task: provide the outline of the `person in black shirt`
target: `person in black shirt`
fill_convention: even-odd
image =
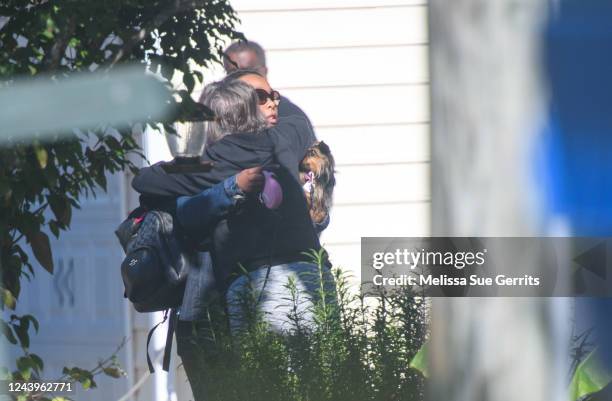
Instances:
[[[202,101],[217,115],[217,120],[208,124],[209,136],[214,142],[207,147],[203,159],[213,161],[215,166],[209,173],[167,174],[159,164],[142,169],[131,185],[145,197],[175,197],[179,199],[177,212],[178,222],[194,236],[212,231],[211,255],[215,279],[225,291],[232,330],[239,330],[243,322],[239,301],[248,281],[264,294],[257,305],[272,330],[282,333],[292,329],[288,314],[292,306],[286,301],[288,297],[286,283],[291,276],[299,289],[309,301],[300,303],[299,307],[305,326],[313,322],[311,303],[317,299],[319,286],[312,278],[319,277],[319,268],[302,253],[321,248],[309,215],[298,175],[298,166],[311,143],[312,134],[310,126],[304,118],[296,115],[279,119],[277,124],[269,128],[258,107],[259,101],[254,88],[240,80],[225,80],[205,87]],[[200,227],[197,223],[197,199],[192,202],[180,201],[186,197],[192,197],[247,169],[258,166],[274,171],[282,188],[283,202],[277,210],[269,210],[254,196],[245,196],[242,202],[212,227]],[[197,400],[204,395],[199,383],[205,372],[198,373],[202,366],[190,354],[188,328],[178,325],[177,332],[179,350]],[[328,266],[323,266],[324,288],[333,293],[333,281]],[[238,263],[247,269],[249,275],[236,278]],[[186,213],[181,209],[187,205],[193,213]]]
[[[266,63],[266,55],[264,49],[257,42],[251,41],[239,41],[233,43],[225,50],[224,55],[223,62],[225,70],[229,75],[235,71],[247,69],[257,71],[267,82],[268,76],[268,69]],[[312,124],[303,110],[292,102],[287,98],[281,95],[278,107],[278,115],[281,117],[293,115],[299,115],[306,119],[312,129]]]

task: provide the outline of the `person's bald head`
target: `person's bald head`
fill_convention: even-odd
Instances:
[[[266,58],[264,49],[257,43],[252,41],[239,41],[232,44],[225,50],[223,60],[224,68],[228,74],[236,70],[243,69],[251,69],[256,71],[263,76],[266,77],[268,72],[266,64]]]

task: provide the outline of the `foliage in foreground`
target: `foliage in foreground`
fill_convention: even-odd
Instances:
[[[597,394],[612,383],[612,372],[605,365],[601,359],[598,349],[590,339],[593,329],[593,327],[577,335],[572,334],[571,343],[571,360],[570,373],[571,379],[569,387],[569,399],[572,401],[593,401],[599,399]]]
[[[10,87],[17,79],[38,76],[57,84],[77,73],[108,72],[126,63],[142,66],[143,72],[149,69],[169,81],[175,73],[182,73],[183,89],[174,91],[177,102],[173,115],[166,121],[126,121],[123,127],[100,126],[93,130],[58,133],[57,139],[26,142],[9,139],[0,149],[0,303],[2,311],[16,309],[20,295],[22,279],[33,279],[35,270],[26,250],[30,247],[35,258],[44,269],[53,273],[53,257],[49,233],[59,238],[62,231],[70,229],[73,207],[78,209],[83,197],[91,195],[100,188],[106,190],[108,174],[136,168],[129,155],[140,155],[140,149],[132,134],[132,127],[139,123],[154,126],[161,122],[168,128],[173,122],[192,115],[195,107],[191,95],[197,81],[203,81],[202,73],[192,67],[219,61],[225,40],[241,37],[235,30],[237,16],[226,0],[165,0],[152,2],[143,0],[102,1],[70,0],[48,1],[16,0],[0,3],[0,88]],[[15,380],[36,380],[42,378],[44,360],[30,351],[30,333],[39,329],[36,317],[5,314],[4,319],[0,319],[0,333],[9,342],[24,352],[15,362],[16,368],[0,367],[0,377]],[[72,367],[64,371],[68,378],[89,387],[95,387],[94,372]],[[103,371],[110,376],[117,376],[113,365]]]
[[[201,336],[196,342],[206,366],[202,379],[211,400],[322,401],[423,400],[424,379],[420,372],[409,367],[410,362],[424,343],[426,335],[426,306],[424,300],[413,296],[408,290],[391,294],[381,292],[368,299],[362,294],[352,294],[345,274],[339,269],[334,269],[336,293],[330,293],[321,285],[313,310],[315,318],[314,325],[305,324],[298,307],[304,296],[295,290],[295,283],[290,280],[287,284],[292,311],[288,317],[293,327],[282,335],[271,332],[251,301],[258,298],[258,293],[249,295],[243,305],[246,323],[241,330],[230,335],[227,316],[220,307],[211,311],[211,329],[197,334]]]

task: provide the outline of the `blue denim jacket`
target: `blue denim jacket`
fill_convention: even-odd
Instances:
[[[203,239],[209,235],[217,222],[224,217],[244,199],[244,193],[237,187],[235,175],[220,183],[193,196],[184,196],[176,199],[176,214],[179,224],[189,235],[193,235],[198,240]],[[219,295],[211,258],[209,252],[201,252],[200,257],[200,266],[192,269],[188,276],[182,305],[179,310],[179,320],[191,321],[204,319],[206,307],[213,299]],[[319,235],[329,224],[329,215],[323,222],[314,226]]]
[[[193,235],[198,239],[203,239],[209,234],[217,222],[221,219],[245,197],[242,191],[237,187],[235,175],[197,195],[179,197],[176,201],[176,215],[179,223],[188,234]],[[188,276],[182,305],[179,309],[179,319],[187,321],[201,320],[205,318],[206,307],[218,294],[218,289],[214,274],[211,258],[209,252],[201,252],[200,257],[200,266],[192,269]]]
[[[236,183],[236,176],[231,176],[222,182],[193,196],[184,196],[177,198],[176,204],[177,216],[180,226],[190,234],[206,237],[217,222],[221,219],[242,199],[244,199],[244,194],[238,187]]]

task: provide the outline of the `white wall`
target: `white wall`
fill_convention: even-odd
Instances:
[[[318,137],[329,144],[337,162],[337,189],[331,224],[322,237],[335,264],[358,271],[360,264],[360,237],[365,236],[410,236],[427,235],[430,229],[429,150],[429,98],[427,5],[425,0],[356,0],[352,1],[296,0],[233,0],[232,4],[242,21],[242,29],[247,38],[259,42],[267,51],[270,84],[305,110],[313,122]]]
[[[49,233],[54,260],[54,275],[49,274],[30,256],[36,275],[33,281],[22,280],[23,287],[17,314],[33,314],[41,324],[38,334],[32,336],[30,351],[41,356],[45,363],[43,378],[50,380],[61,378],[63,366],[93,369],[99,360],[109,357],[129,334],[128,323],[124,315],[128,301],[124,299],[119,267],[123,258],[123,253],[113,233],[126,212],[122,198],[124,181],[120,174],[107,176],[108,192],[97,190],[97,197],[81,201],[81,210],[73,209],[71,230],[61,233],[59,241]],[[84,392],[78,384],[70,397],[82,401],[103,401],[117,399],[131,384],[131,378],[113,379],[102,375],[95,378],[99,389]],[[117,353],[121,366],[129,372],[132,367],[132,344],[128,344]],[[10,349],[13,359],[21,354],[14,346]],[[24,244],[23,249],[29,251],[30,247]]]
[[[337,163],[337,190],[330,225],[321,238],[329,251],[334,264],[351,270],[355,278],[359,278],[360,254],[360,239],[364,236],[425,236],[430,232],[430,190],[428,34],[427,0],[234,0],[232,4],[242,21],[240,28],[249,39],[259,42],[267,50],[270,84],[300,106],[312,120],[318,137],[330,145]],[[147,153],[152,161],[170,157],[163,139],[156,133],[149,139]],[[191,399],[183,371],[179,370],[176,380],[178,399]],[[222,68],[217,66],[204,72],[207,83],[224,77]],[[199,97],[201,84],[193,95]]]

